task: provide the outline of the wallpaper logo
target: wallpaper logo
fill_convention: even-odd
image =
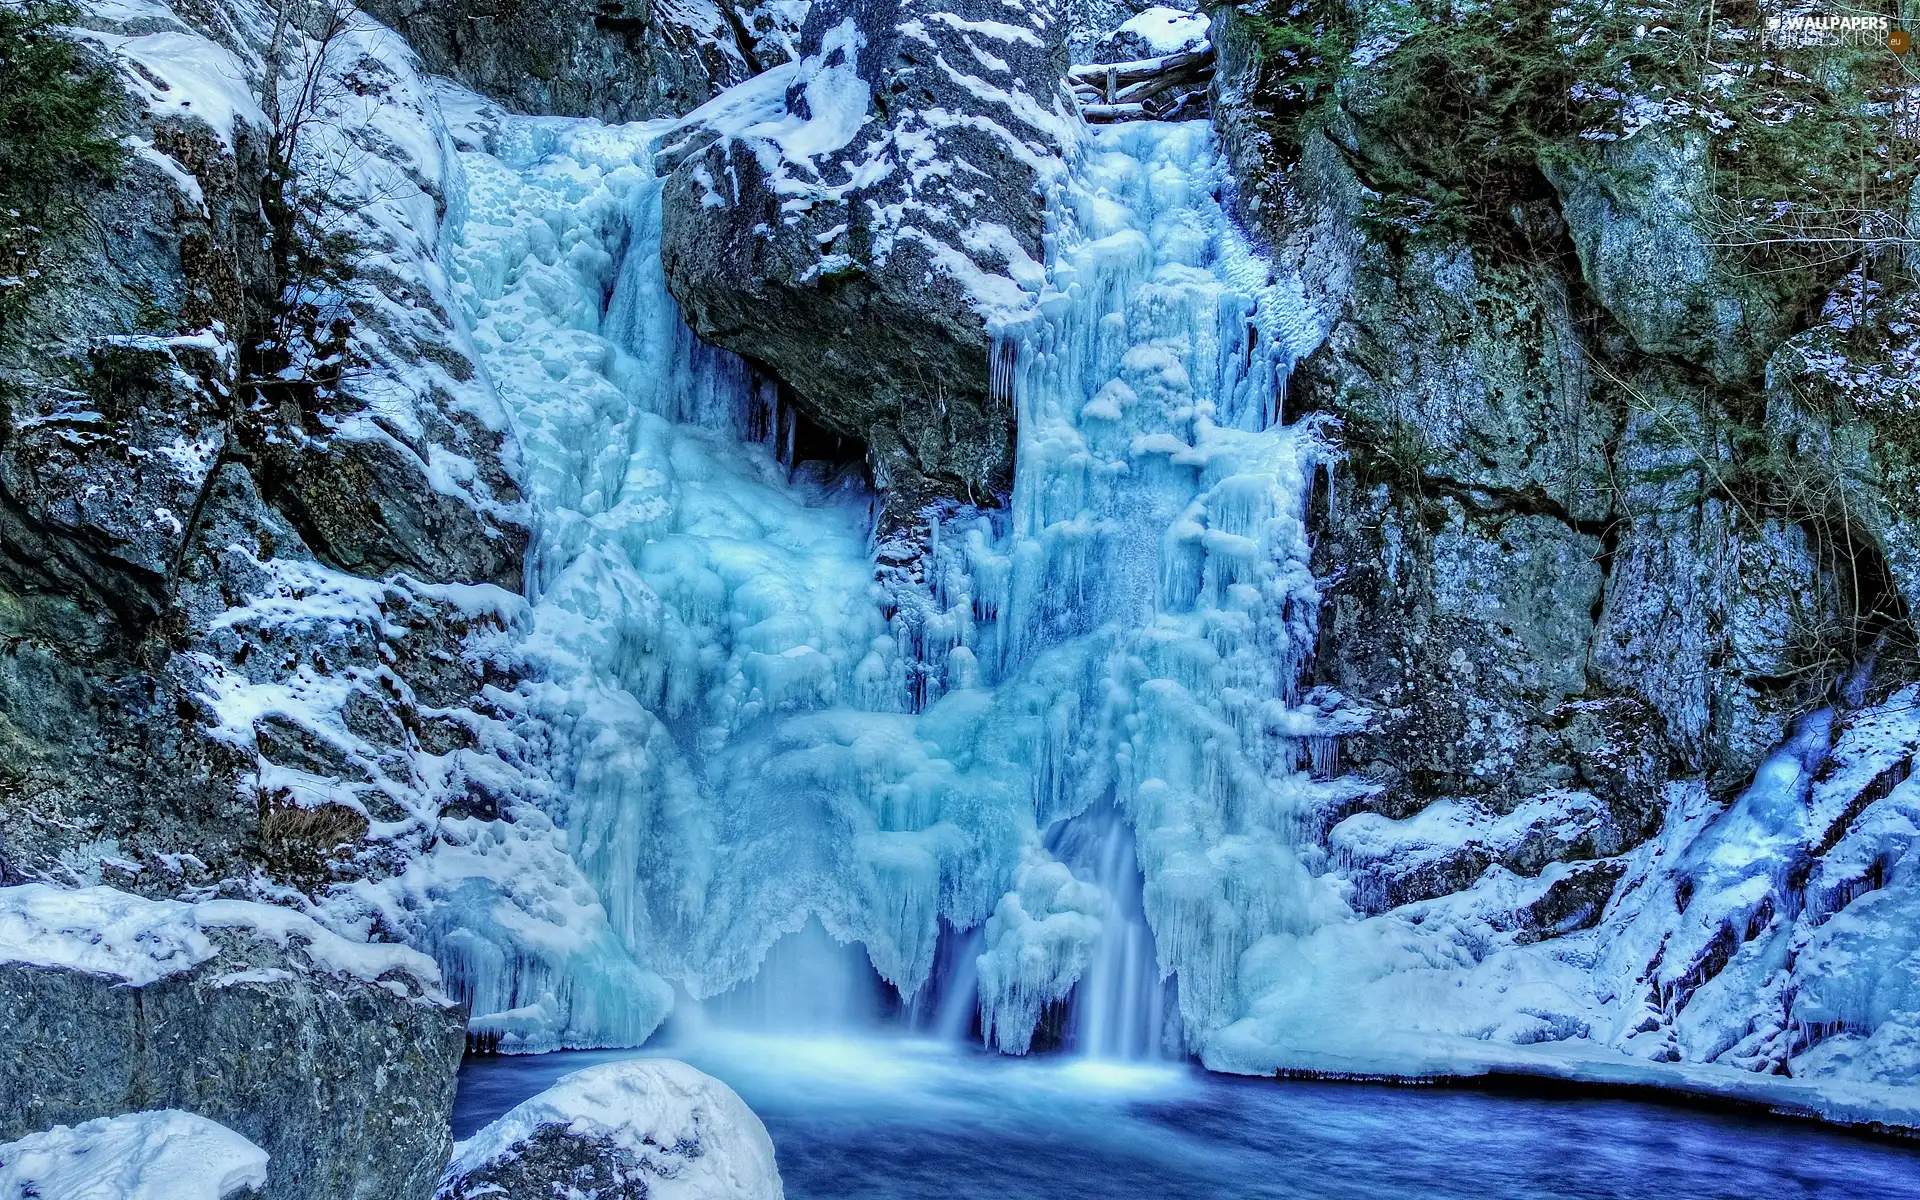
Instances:
[[[1851,12],[1801,12],[1773,15],[1766,17],[1763,43],[1770,46],[1789,47],[1838,47],[1867,48],[1883,46],[1897,54],[1905,54],[1911,47],[1911,38],[1906,30],[1894,27],[1892,18],[1883,15]]]

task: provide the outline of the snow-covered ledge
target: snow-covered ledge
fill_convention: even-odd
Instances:
[[[426,1200],[450,1152],[449,1116],[464,1039],[465,1011],[444,996],[433,960],[404,946],[353,941],[290,909],[250,902],[152,900],[103,886],[71,890],[31,884],[0,889],[0,1018],[10,1035],[0,1049],[0,1139],[20,1138],[61,1124],[90,1129],[93,1121],[145,1108],[179,1108],[230,1127],[271,1155],[273,1167],[261,1184],[263,1200],[302,1200],[318,1195],[350,1200]]]

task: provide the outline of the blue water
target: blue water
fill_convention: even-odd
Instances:
[[[1259,1198],[1691,1198],[1920,1197],[1920,1149],[1845,1135],[1802,1122],[1710,1112],[1609,1098],[1537,1098],[1466,1090],[1236,1079],[1176,1066],[1126,1066],[985,1056],[930,1042],[725,1036],[673,1051],[732,1086],[760,1115],[773,1138],[789,1200],[1255,1200]],[[453,1119],[459,1138],[575,1069],[637,1054],[620,1051],[470,1059],[462,1070]]]

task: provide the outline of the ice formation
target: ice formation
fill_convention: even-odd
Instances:
[[[1231,1019],[1237,957],[1255,939],[1344,908],[1295,858],[1290,833],[1313,786],[1300,767],[1315,718],[1295,692],[1316,616],[1301,509],[1325,448],[1314,430],[1279,425],[1279,384],[1310,332],[1229,223],[1217,197],[1227,180],[1205,124],[1124,126],[1091,135],[1055,197],[1047,272],[999,331],[1021,432],[1016,490],[1007,510],[963,510],[935,523],[920,594],[876,584],[868,537],[875,497],[856,473],[787,458],[776,392],[737,360],[698,344],[682,325],[659,268],[659,188],[650,153],[668,127],[503,118],[495,137],[461,155],[467,197],[451,260],[479,355],[516,425],[537,533],[529,574],[528,713],[550,729],[557,791],[547,811],[618,945],[586,926],[547,982],[569,1011],[547,1012],[500,987],[474,989],[476,1020],[534,1045],[635,1040],[661,1018],[668,979],[699,1000],[750,979],[774,942],[816,920],[833,941],[862,944],[874,970],[912,1002],[932,978],[941,927],[986,930],[977,965],[985,1022],[999,1046],[1024,1050],[1038,1016],[1098,958],[1144,996],[1174,974],[1188,1036]],[[1048,851],[1047,828],[1101,804],[1138,829],[1136,899],[1086,862],[1077,874]],[[470,984],[513,977],[498,905],[484,888],[445,908],[434,952]]]
[[[1142,954],[1138,926],[1127,921],[1126,858],[1074,874],[1042,847],[1029,845],[1012,888],[993,913],[979,970],[984,1029],[1000,1048],[1024,1051],[1042,1005],[1061,1000],[1097,959],[1083,1018],[1151,1023],[1161,979],[1178,976],[1176,1041],[1197,1041],[1230,1018],[1238,956],[1259,935],[1324,920],[1345,908],[1300,862],[1292,835],[1321,789],[1301,771],[1301,750],[1316,728],[1296,689],[1315,630],[1318,596],[1308,566],[1303,511],[1313,472],[1328,452],[1313,428],[1279,425],[1279,392],[1292,358],[1311,337],[1300,305],[1240,242],[1216,198],[1226,182],[1206,125],[1141,123],[1094,133],[1058,202],[1049,277],[1038,319],[1006,334],[1013,343],[1021,444],[1008,534],[996,540],[984,521],[936,550],[935,595],[947,603],[934,641],[995,690],[991,700],[959,689],[927,712],[972,702],[1005,723],[1024,706],[1034,742],[1029,803],[1038,828],[1107,804],[1133,825],[1144,910],[1158,954]],[[1129,1044],[1087,1026],[1081,1031],[1100,1046]]]

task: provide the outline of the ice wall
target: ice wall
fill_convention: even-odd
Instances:
[[[868,545],[873,499],[860,473],[784,461],[777,398],[736,359],[696,344],[683,326],[661,279],[659,186],[649,167],[659,128],[492,116],[498,126],[464,155],[468,207],[452,258],[481,358],[511,413],[524,455],[522,481],[538,522],[527,587],[533,610],[523,650],[536,682],[521,687],[526,729],[539,732],[556,786],[544,812],[517,815],[512,831],[549,821],[565,840],[567,861],[496,849],[485,873],[456,855],[416,874],[485,874],[472,888],[442,888],[429,941],[475,998],[477,1027],[505,1030],[511,1049],[640,1039],[671,1002],[664,977],[701,1000],[753,976],[772,942],[815,921],[839,942],[863,944],[875,968],[911,995],[931,970],[940,912],[982,919],[1034,829],[1019,780],[964,770],[917,734]],[[550,891],[552,922],[517,920],[498,897],[507,887]]]
[[[1046,849],[1031,847],[989,923],[979,971],[985,1030],[1001,1049],[1024,1051],[1038,1013],[1093,970],[1086,995],[1078,1027],[1091,1048],[1136,1048],[1159,1034],[1152,1002],[1160,978],[1175,974],[1184,1040],[1195,1044],[1234,1016],[1238,957],[1259,936],[1311,927],[1347,911],[1329,885],[1316,880],[1290,835],[1326,792],[1300,769],[1304,745],[1320,731],[1317,708],[1301,704],[1297,685],[1315,634],[1318,606],[1303,518],[1313,472],[1331,456],[1315,429],[1279,425],[1281,388],[1294,358],[1313,338],[1303,306],[1245,246],[1217,199],[1228,181],[1206,125],[1139,122],[1094,131],[1056,203],[1047,285],[1035,319],[1010,331],[1020,438],[1010,536],[996,543],[979,530],[943,543],[938,581],[960,659],[996,690],[1000,707],[1027,693],[1044,705],[1031,791],[1040,826],[1106,804],[1130,820],[1157,957],[1131,951],[1126,898],[1091,887],[1102,871],[1069,871]],[[1121,982],[1102,975],[1144,970],[1151,976]]]
[[[1237,958],[1253,941],[1346,911],[1299,860],[1289,833],[1319,793],[1300,767],[1319,718],[1296,693],[1318,608],[1301,510],[1327,450],[1313,429],[1278,426],[1280,384],[1309,331],[1228,222],[1216,196],[1227,181],[1205,125],[1128,125],[1093,133],[1054,200],[1047,282],[999,336],[1021,429],[1016,492],[1006,510],[949,510],[936,524],[919,587],[877,580],[868,539],[875,499],[859,471],[788,460],[777,394],[736,359],[697,344],[681,323],[661,277],[659,187],[648,165],[660,128],[496,116],[497,130],[463,158],[469,198],[453,261],[481,359],[512,415],[524,454],[523,485],[537,517],[523,704],[558,785],[545,811],[578,876],[522,860],[583,913],[573,944],[488,961],[485,950],[518,938],[482,890],[447,913],[440,953],[476,962],[476,1023],[506,1023],[527,1047],[643,1037],[667,1006],[666,979],[701,1001],[750,979],[781,935],[814,929],[783,956],[858,942],[876,972],[912,1001],[931,977],[941,925],[984,931],[976,963],[984,1029],[1002,1049],[1025,1050],[1039,1016],[1097,962],[1102,996],[1160,996],[1178,975],[1175,1041],[1196,1039],[1232,1018]],[[1096,805],[1130,822],[1138,875],[1054,856],[1046,829]],[[536,966],[566,1003],[563,1021],[515,987]],[[1100,1044],[1139,1051],[1164,1041],[1157,1029],[1101,1032]],[[1116,1001],[1107,1022],[1154,1023],[1153,1004]],[[1132,900],[1111,893],[1122,874],[1140,889]]]

